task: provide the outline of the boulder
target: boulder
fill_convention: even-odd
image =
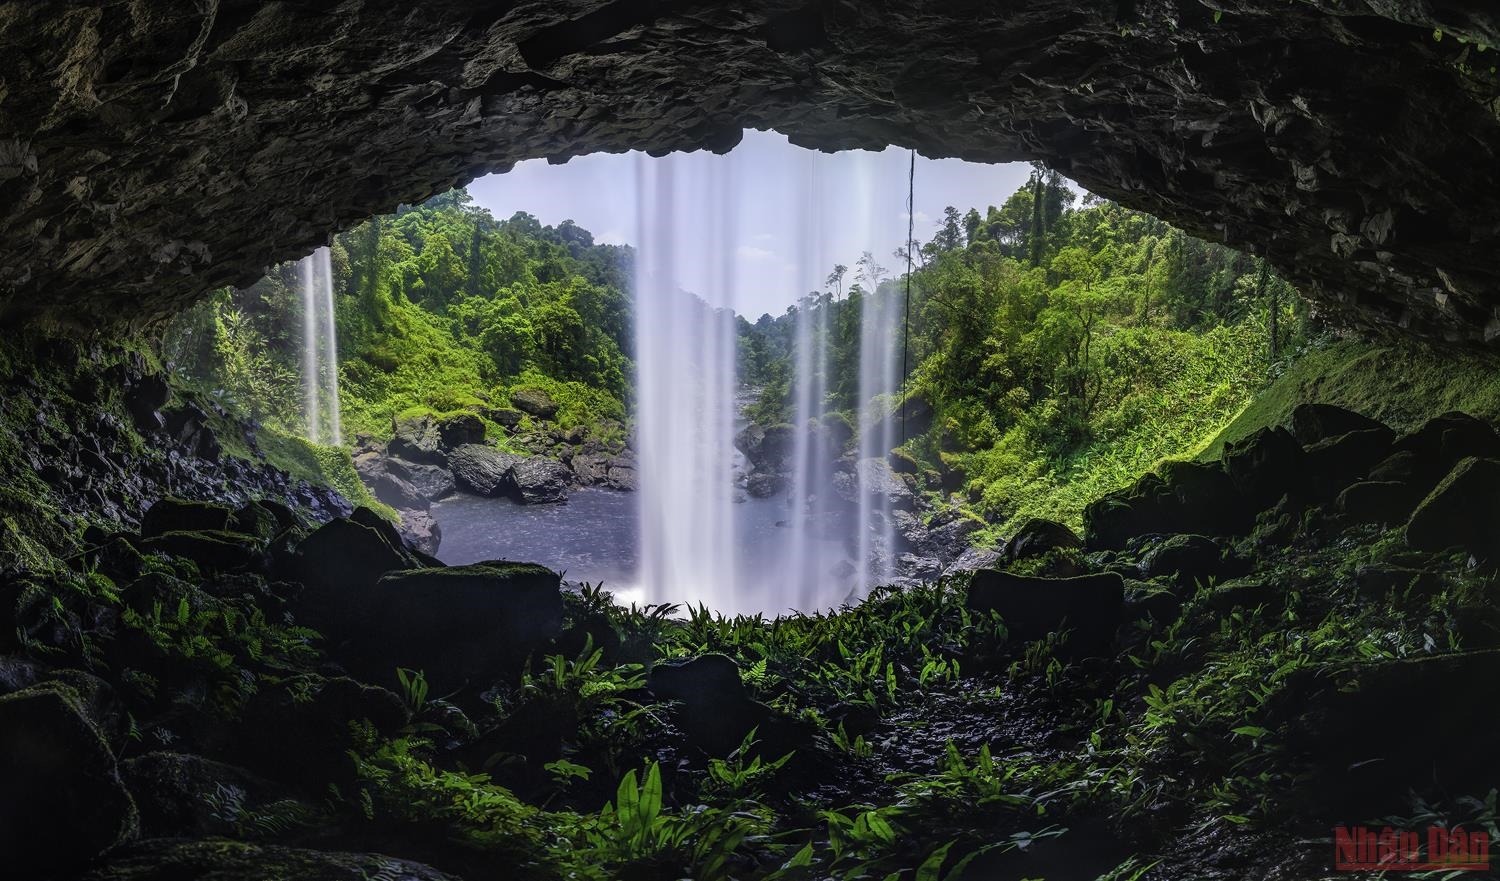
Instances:
[[[192,560],[204,573],[223,573],[263,567],[267,561],[263,545],[256,540],[240,533],[225,531],[206,531],[175,531],[163,533],[142,542],[142,550]]]
[[[440,449],[446,451],[462,445],[483,443],[485,439],[485,427],[483,421],[474,413],[460,413],[443,417],[436,422],[436,428]]]
[[[1500,651],[1486,650],[1405,659],[1358,662],[1306,670],[1293,675],[1270,706],[1272,724],[1285,723],[1287,758],[1300,761],[1312,773],[1304,803],[1326,811],[1327,818],[1345,821],[1352,816],[1378,816],[1410,806],[1411,788],[1436,787],[1448,792],[1485,792],[1500,785],[1500,770],[1479,758],[1487,754],[1500,719],[1500,706],[1486,696],[1483,684],[1500,678]]]
[[[81,708],[79,696],[70,687],[56,683],[39,685],[0,697],[0,853],[4,853],[6,874],[16,877],[54,877],[82,867],[103,853],[134,837],[138,829],[137,811],[118,774],[115,758],[101,733]]]
[[[142,837],[199,837],[240,834],[235,821],[248,813],[285,797],[284,790],[244,769],[195,755],[171,752],[152,752],[120,763],[120,776],[138,806]]]
[[[610,462],[606,484],[608,488],[621,491],[634,491],[638,489],[638,475],[634,459],[616,458]]]
[[[573,474],[566,466],[556,460],[535,455],[513,465],[508,473],[509,495],[524,504],[540,504],[566,502],[567,490]]]
[[[1236,535],[1248,532],[1253,525],[1257,509],[1227,474],[1222,464],[1184,461],[1169,461],[1160,466],[1164,492],[1158,501],[1157,507],[1161,517],[1158,527],[1162,532],[1193,531],[1217,535]]]
[[[605,483],[608,479],[609,457],[599,453],[580,453],[573,456],[569,464],[578,483],[585,486],[592,486]]]
[[[297,517],[285,504],[269,500],[260,500],[249,503],[237,510],[231,518],[228,530],[266,540],[285,530],[290,529],[298,525]]]
[[[696,747],[713,756],[725,756],[740,746],[745,737],[754,728],[769,754],[777,758],[786,751],[780,726],[769,708],[750,699],[745,689],[736,663],[724,654],[708,653],[683,661],[663,661],[653,666],[648,678],[647,689],[660,700],[679,702],[674,715],[678,726]]]
[[[141,521],[141,535],[146,539],[170,532],[193,531],[223,531],[229,529],[234,512],[229,506],[215,503],[191,501],[173,498],[164,498],[153,504],[146,512]]]
[[[170,391],[167,381],[161,374],[140,372],[128,377],[123,397],[123,402],[137,431],[147,435],[162,429],[166,421],[158,411],[168,403]]]
[[[379,735],[392,736],[407,724],[410,716],[402,699],[389,690],[344,677],[304,679],[295,695],[286,688],[263,688],[247,703],[237,723],[224,734],[217,746],[222,756],[270,779],[294,785],[304,784],[310,780],[344,782],[353,779],[354,767],[347,754],[359,737],[357,729],[367,725]],[[395,683],[394,661],[383,672],[382,679]]]
[[[915,508],[916,499],[911,489],[890,467],[884,458],[871,457],[855,461],[852,472],[844,471],[834,475],[833,484],[836,495],[846,503],[856,505],[865,499],[894,510],[911,510]]]
[[[521,410],[509,408],[493,408],[482,411],[484,417],[508,430],[514,430],[519,426],[525,415]]]
[[[458,446],[450,452],[448,463],[457,487],[462,490],[486,497],[493,497],[507,494],[510,490],[509,473],[512,467],[523,461],[524,457],[476,444]]]
[[[448,692],[467,683],[487,683],[514,677],[531,654],[561,634],[563,606],[559,574],[536,564],[495,561],[475,565],[393,572],[380,579],[373,588],[361,594],[360,607],[339,631],[350,641],[355,666],[370,673],[373,681],[388,682],[397,666],[423,670],[437,692]]]
[[[425,509],[429,507],[429,500],[409,482],[389,470],[383,470],[377,473],[369,485],[372,492],[379,501],[394,508],[401,509]]]
[[[1350,410],[1329,404],[1317,403],[1305,403],[1295,406],[1290,417],[1290,431],[1302,446],[1311,446],[1322,441],[1342,436],[1351,432],[1373,429],[1383,429],[1389,433],[1389,428],[1379,421]]]
[[[420,509],[397,510],[401,520],[400,532],[403,544],[430,556],[435,556],[440,549],[442,533],[440,525],[429,510]]]
[[[509,396],[513,407],[534,417],[545,420],[551,420],[557,413],[559,408],[557,403],[543,390],[535,388],[512,389]]]
[[[746,491],[751,497],[764,499],[772,497],[784,490],[787,485],[787,478],[785,474],[754,471],[746,481]]]
[[[1005,547],[1005,557],[1012,562],[1046,554],[1055,550],[1081,548],[1083,543],[1071,529],[1060,523],[1042,518],[1031,518],[1024,523]]]
[[[1282,428],[1263,428],[1242,441],[1226,445],[1222,459],[1224,469],[1235,485],[1257,513],[1273,506],[1286,494],[1304,494],[1304,450],[1290,432]]]
[[[382,461],[383,469],[401,479],[411,486],[418,496],[428,501],[437,501],[450,495],[456,491],[454,476],[448,469],[438,465],[412,462],[393,458],[387,458]]]
[[[1408,544],[1419,550],[1436,551],[1460,547],[1482,561],[1500,561],[1500,459],[1467,458],[1460,461],[1417,507],[1407,523],[1405,533]]]
[[[1227,557],[1223,548],[1209,537],[1192,534],[1179,534],[1165,539],[1142,558],[1141,570],[1149,578],[1168,577],[1185,587],[1234,574],[1242,567],[1238,560]]]
[[[1315,492],[1322,498],[1333,498],[1343,489],[1367,474],[1393,453],[1394,432],[1383,426],[1360,430],[1320,441],[1306,448],[1304,462],[1305,473]]]
[[[393,436],[388,445],[388,453],[392,456],[429,464],[442,464],[444,460],[441,437],[434,414],[423,412],[416,414],[397,417],[393,423]]]
[[[1354,483],[1345,488],[1337,497],[1335,503],[1337,510],[1352,523],[1396,524],[1405,522],[1426,494],[1425,488],[1412,482],[1367,480]]]
[[[317,618],[338,617],[341,608],[361,602],[361,598],[386,572],[412,568],[419,565],[418,560],[381,530],[347,519],[331,520],[298,544],[292,566],[292,576],[306,587],[298,599],[299,609]]]
[[[106,863],[79,877],[77,881],[190,881],[372,881],[461,881],[424,865],[377,854],[348,853],[251,844],[233,840],[211,838],[196,840],[150,840],[123,850]]]
[[[1500,458],[1500,438],[1489,424],[1461,412],[1448,412],[1432,419],[1416,430],[1398,439],[1395,445],[1396,451],[1411,451],[1439,473],[1445,473],[1461,460],[1468,457],[1489,458]]]
[[[1106,652],[1123,617],[1124,580],[1117,573],[1105,573],[1066,578],[1025,577],[990,569],[982,569],[973,573],[966,600],[966,608],[982,614],[997,612],[1004,621],[1011,641],[1028,642],[1040,639],[1055,631],[1066,629],[1073,631],[1067,646],[1070,652],[1079,656]]]
[[[922,470],[920,464],[906,451],[899,449],[893,449],[887,455],[887,461],[892,470],[898,474],[919,474]]]
[[[993,567],[1002,559],[1002,551],[992,548],[968,547],[957,558],[944,569],[944,576],[950,576]]]

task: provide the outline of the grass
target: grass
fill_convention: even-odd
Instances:
[[[1401,431],[1414,429],[1430,418],[1456,409],[1493,423],[1500,423],[1500,358],[1485,352],[1442,347],[1415,341],[1381,344],[1358,341],[1322,341],[1297,358],[1272,384],[1253,399],[1201,452],[1201,458],[1217,458],[1225,444],[1242,439],[1261,428],[1285,423],[1296,405],[1307,402],[1334,404],[1379,420]]]

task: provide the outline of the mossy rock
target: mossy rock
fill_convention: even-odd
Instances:
[[[367,881],[371,879],[398,879],[402,881],[461,881],[424,865],[376,854],[347,853],[257,845],[226,839],[148,841],[124,851],[81,877],[77,881],[162,881],[167,878],[200,881]]]
[[[509,394],[511,404],[514,408],[539,419],[550,420],[558,414],[559,404],[545,391],[539,388],[518,388],[511,390]]]
[[[204,572],[220,573],[238,571],[262,566],[266,560],[262,544],[241,533],[225,531],[197,531],[170,531],[145,540],[142,544],[143,550],[193,561]]]
[[[1500,561],[1500,460],[1469,458],[1461,461],[1416,508],[1406,526],[1405,535],[1408,543],[1417,550],[1436,551],[1459,547],[1481,560]]]
[[[135,837],[139,825],[136,809],[117,772],[114,756],[101,733],[84,711],[80,697],[72,688],[58,683],[45,683],[0,698],[0,853],[5,854],[5,869],[17,877],[49,877],[83,867],[102,853]]]
[[[141,521],[141,536],[151,538],[170,532],[226,531],[235,512],[229,506],[211,502],[193,501],[175,498],[165,498],[156,502],[146,512]]]

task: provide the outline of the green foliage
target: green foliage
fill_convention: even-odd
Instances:
[[[590,235],[570,223],[545,228],[523,212],[500,222],[457,190],[391,216],[375,218],[335,238],[331,251],[339,341],[339,368],[344,421],[348,432],[389,437],[395,415],[416,406],[447,413],[503,405],[507,387],[522,384],[547,388],[563,407],[558,418],[565,427],[623,420],[632,369],[629,358],[628,250],[594,244]],[[222,291],[182,314],[169,329],[163,351],[202,388],[285,435],[303,435],[300,407],[300,311],[295,264],[282,264],[250,288]]]

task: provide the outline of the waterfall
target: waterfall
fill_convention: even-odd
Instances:
[[[902,317],[899,301],[892,290],[881,291],[882,276],[869,250],[864,257],[871,262],[862,267],[863,282],[868,286],[861,299],[858,389],[861,406],[858,434],[857,564],[862,591],[889,581],[895,570],[895,529],[890,494],[882,490],[893,477],[886,462],[887,453],[898,443],[896,414],[890,409],[899,381],[899,338]],[[865,241],[873,240],[875,231],[870,207],[875,201],[876,175],[868,156],[861,154],[855,157],[855,213],[864,225],[862,232]]]
[[[328,247],[322,247],[297,263],[298,290],[303,322],[303,346],[301,364],[305,436],[312,443],[338,445],[343,442],[338,384],[337,334],[333,295],[330,253]]]
[[[720,277],[713,306],[681,291],[677,222],[698,223],[707,215],[717,226],[710,240],[712,251],[722,251],[732,231],[734,205],[724,166],[693,161],[695,157],[674,156],[652,162],[640,159],[637,164],[639,257],[636,265],[637,421],[642,537],[640,569],[644,594],[650,601],[702,603],[719,611],[745,610],[754,604],[738,590],[732,480],[736,339],[732,310],[733,292],[728,273]]]

